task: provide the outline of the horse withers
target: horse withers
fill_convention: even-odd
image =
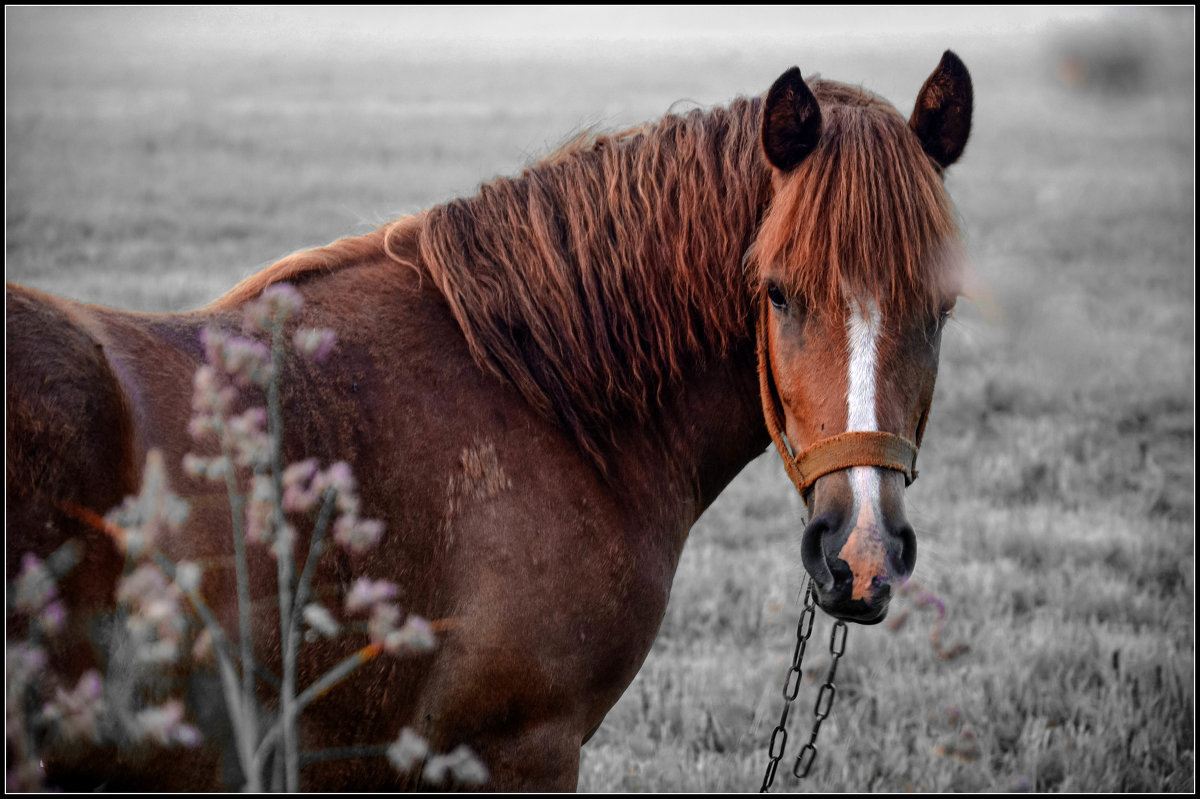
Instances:
[[[104,647],[124,558],[110,529],[95,521],[140,486],[148,453],[160,452],[168,483],[192,506],[188,522],[156,544],[172,562],[228,563],[234,534],[224,492],[186,469],[194,374],[206,359],[202,330],[238,328],[244,308],[275,284],[289,282],[304,301],[294,325],[333,329],[337,345],[319,368],[293,355],[282,364],[283,451],[288,460],[346,461],[357,477],[362,511],[387,523],[379,545],[365,554],[341,552],[322,561],[311,579],[318,596],[344,597],[358,576],[402,585],[404,608],[436,622],[437,647],[423,656],[372,659],[307,708],[297,722],[301,747],[345,754],[304,760],[304,790],[383,789],[414,785],[373,748],[411,727],[438,752],[466,743],[487,765],[490,789],[573,789],[581,748],[635,675],[653,643],[688,529],[728,482],[773,439],[811,512],[801,549],[821,606],[835,617],[872,624],[885,616],[891,588],[909,577],[915,561],[915,537],[902,509],[932,397],[942,325],[959,292],[959,234],[941,176],[966,146],[972,107],[970,75],[949,51],[921,89],[910,119],[865,90],[786,71],[767,94],[613,133],[582,137],[514,178],[498,178],[470,196],[279,262],[200,310],[182,314],[134,314],[85,305],[11,285],[7,289],[8,577],[12,580],[25,553],[44,559],[71,541],[77,563],[58,583],[70,625],[46,650],[64,686],[113,657]],[[62,788],[233,789],[246,783],[211,690],[216,678],[201,665],[182,682],[192,700],[186,711],[204,738],[196,747],[127,752],[105,745],[46,747],[47,777]],[[232,639],[237,640],[237,587],[231,568],[206,567],[197,592]],[[253,549],[248,555],[255,629],[278,617],[276,570],[269,553]],[[304,648],[298,668],[306,680],[364,646],[365,631]],[[278,631],[253,651],[265,674],[279,674]],[[261,674],[255,685],[268,712],[278,693]]]

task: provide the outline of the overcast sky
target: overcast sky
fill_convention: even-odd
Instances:
[[[367,36],[409,34],[424,37],[451,39],[457,37],[546,40],[578,38],[663,38],[697,36],[852,34],[877,35],[946,31],[1001,32],[1035,29],[1055,21],[1089,19],[1107,13],[1103,7],[1055,6],[972,7],[968,6],[775,6],[644,5],[638,6],[414,6],[380,8],[316,7],[291,8],[207,9],[198,13],[264,25],[293,27],[297,34],[321,36],[324,25]]]
[[[767,40],[811,41],[817,37],[894,40],[900,37],[926,35],[996,35],[1032,33],[1056,23],[1084,22],[1120,12],[1112,7],[1046,6],[720,6],[385,6],[149,7],[6,7],[6,39],[11,45],[33,36],[40,47],[81,36],[91,43],[107,40],[120,50],[122,41],[141,48],[170,50],[176,43],[209,48],[291,49],[299,55],[332,46],[361,48],[434,47],[441,52],[463,46],[475,55],[489,55],[488,42],[497,44],[496,52],[514,53],[514,43],[523,43],[533,52],[570,52],[582,42],[664,42],[709,38],[724,44],[746,45]]]

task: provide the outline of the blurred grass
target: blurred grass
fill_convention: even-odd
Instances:
[[[763,91],[790,64],[879,91],[905,111],[944,47],[953,47],[973,71],[977,106],[972,141],[946,181],[960,209],[973,260],[972,299],[961,303],[944,343],[941,378],[908,510],[920,538],[916,581],[948,606],[940,643],[968,645],[968,653],[942,660],[930,640],[936,618],[910,594],[895,600],[891,627],[852,628],[833,715],[823,728],[810,790],[965,790],[1190,791],[1194,789],[1194,10],[1114,10],[1103,23],[1019,36],[897,39],[886,46],[851,40],[606,51],[598,47],[571,59],[525,51],[497,57],[410,47],[309,48],[264,38],[254,50],[162,27],[173,19],[162,9],[6,9],[6,278],[57,293],[129,309],[178,310],[200,305],[286,252],[368,230],[385,220],[473,190],[481,180],[519,169],[584,127],[632,124],[677,109]],[[699,521],[684,553],[659,637],[642,671],[582,753],[581,790],[755,791],[761,780],[798,612],[800,503],[770,452],[751,464]],[[805,738],[829,627],[821,622],[791,725],[791,755]],[[775,786],[794,789],[788,756]]]

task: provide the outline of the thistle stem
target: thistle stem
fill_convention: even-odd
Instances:
[[[254,744],[258,737],[257,699],[253,666],[254,661],[251,618],[251,607],[244,523],[245,498],[238,488],[232,453],[227,446],[223,420],[218,420],[217,437],[222,442],[222,455],[226,460],[225,479],[231,514],[235,560],[236,585],[238,604],[239,644],[241,659],[240,711],[236,716],[237,722],[233,725],[239,758],[248,781],[257,783],[257,776],[246,771],[251,761]],[[219,625],[213,625],[220,631]]]
[[[291,703],[289,712],[284,712],[276,723],[266,732],[253,760],[255,769],[260,767],[267,754],[278,739],[285,738],[289,730],[293,730],[298,715],[309,705],[362,665],[370,661],[382,651],[382,647],[376,644],[369,644],[338,663],[313,683]],[[297,766],[299,759],[299,754],[297,750]]]
[[[198,591],[183,589],[186,595],[212,637],[213,648],[222,685],[222,691],[235,737],[238,757],[246,782],[244,789],[248,792],[261,792],[261,783],[257,768],[252,767],[257,730],[254,695],[238,692],[236,671],[230,653],[231,645],[216,617]],[[172,579],[176,578],[177,566],[163,554],[157,552],[152,555],[159,567]],[[246,647],[242,646],[242,679],[250,674],[250,683],[253,687],[253,660],[246,660]],[[249,639],[244,636],[243,643]]]
[[[292,586],[295,570],[291,540],[286,531],[286,521],[283,505],[283,464],[282,445],[283,431],[282,408],[280,393],[280,373],[284,359],[283,319],[278,315],[271,325],[272,338],[271,353],[272,372],[267,387],[271,471],[274,490],[274,520],[282,652],[283,659],[280,698],[281,714],[284,720],[281,739],[284,769],[284,790],[290,793],[299,792],[299,756],[295,725],[296,712],[295,703],[297,654],[299,645],[299,627],[293,616],[293,599]]]
[[[331,487],[325,490],[323,504],[313,531],[307,560],[299,578],[294,599],[295,605],[293,612],[293,625],[297,630],[301,624],[298,616],[308,601],[311,591],[311,582],[316,566],[324,550],[324,536],[332,517],[338,491]]]

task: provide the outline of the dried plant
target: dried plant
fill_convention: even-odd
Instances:
[[[182,465],[187,474],[224,484],[229,498],[237,588],[238,631],[224,631],[203,595],[201,566],[191,562],[172,562],[157,545],[166,537],[180,534],[187,524],[188,504],[169,490],[163,453],[149,452],[141,490],[104,518],[126,555],[126,569],[118,584],[107,678],[92,669],[68,689],[46,674],[45,639],[63,628],[66,616],[55,584],[75,563],[70,543],[44,563],[29,555],[9,592],[9,611],[29,619],[27,641],[10,642],[7,674],[8,788],[23,790],[45,788],[37,751],[47,741],[87,739],[120,745],[195,746],[201,744],[201,732],[187,721],[186,705],[176,697],[150,703],[163,692],[159,671],[166,665],[194,666],[215,660],[245,789],[299,791],[301,754],[296,733],[300,715],[311,702],[366,663],[380,656],[418,655],[437,646],[430,622],[398,606],[399,585],[359,576],[346,594],[341,615],[366,618],[365,625],[344,624],[313,596],[312,576],[329,543],[360,555],[378,544],[386,529],[381,521],[362,516],[354,476],[345,461],[322,467],[316,459],[284,463],[280,368],[291,346],[297,356],[317,363],[336,351],[334,332],[300,327],[285,333],[303,305],[299,291],[278,283],[245,308],[241,336],[210,327],[201,334],[207,362],[195,373],[190,433],[201,449],[216,449],[217,455],[186,454]],[[277,563],[281,673],[276,714],[268,715],[260,706],[252,632],[248,548],[266,547]],[[429,783],[484,784],[488,771],[466,746],[439,756],[411,729],[403,728],[393,743],[360,748],[355,755],[384,755],[401,772],[415,771]],[[370,642],[306,686],[296,684],[300,648],[309,640],[333,638],[359,628],[367,631]],[[300,525],[309,525],[308,547],[300,570],[296,546]]]

